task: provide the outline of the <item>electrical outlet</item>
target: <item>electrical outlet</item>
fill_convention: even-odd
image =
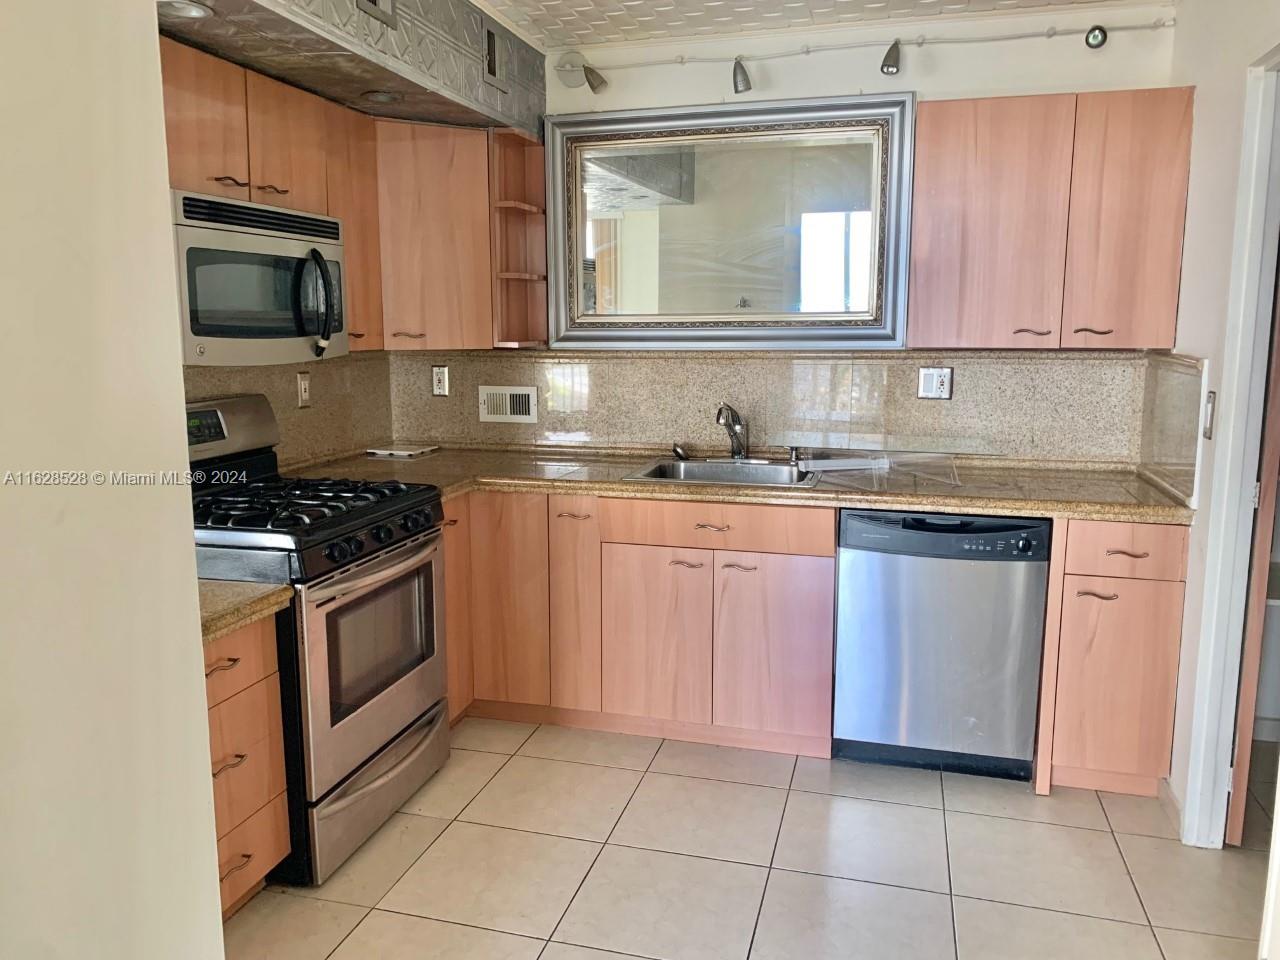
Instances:
[[[449,368],[446,366],[432,366],[431,370],[432,374],[432,395],[437,396],[449,396]]]
[[[950,399],[952,395],[952,380],[953,368],[946,367],[928,368],[919,368],[918,399]]]
[[[298,408],[306,408],[311,406],[311,394],[310,373],[305,371],[297,373],[297,404]]]

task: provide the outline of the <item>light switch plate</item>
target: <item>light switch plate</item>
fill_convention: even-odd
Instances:
[[[925,368],[919,368],[918,398],[925,399],[950,399],[952,395],[952,380],[953,368],[947,367]]]
[[[446,366],[432,366],[432,396],[449,396],[449,368]]]
[[[306,408],[311,406],[311,394],[310,373],[305,371],[297,373],[297,402],[298,408]]]

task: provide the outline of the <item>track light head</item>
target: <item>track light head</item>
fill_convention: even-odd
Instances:
[[[598,93],[608,86],[608,80],[597,69],[585,63],[582,69],[586,83],[593,94]]]
[[[562,55],[556,65],[555,72],[565,86],[572,88],[587,85],[593,93],[598,93],[609,85],[607,78],[588,63],[582,53],[570,51]]]
[[[732,75],[734,93],[741,94],[750,91],[752,87],[751,79],[741,57],[736,57],[733,64]]]
[[[901,48],[900,41],[895,39],[889,47],[885,54],[880,67],[880,72],[886,76],[894,76],[898,74],[900,70],[901,58]]]
[[[1091,50],[1096,50],[1101,48],[1107,43],[1108,37],[1108,32],[1105,27],[1099,25],[1095,25],[1087,30],[1084,36],[1084,41],[1087,48]]]

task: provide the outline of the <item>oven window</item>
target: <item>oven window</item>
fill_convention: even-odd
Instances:
[[[324,290],[316,265],[306,258],[259,253],[192,247],[186,250],[187,286],[191,331],[197,336],[272,339],[318,335],[323,322]],[[327,261],[336,292],[334,331],[342,330],[341,266],[333,261]]]
[[[428,564],[369,593],[327,614],[326,625],[329,668],[331,726],[338,724],[435,654],[434,609],[432,566]]]

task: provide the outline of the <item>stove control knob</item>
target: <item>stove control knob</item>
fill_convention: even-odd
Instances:
[[[374,541],[379,544],[384,544],[391,540],[394,536],[394,530],[388,525],[383,524],[377,526],[372,529],[371,534]]]
[[[400,526],[407,532],[412,532],[418,529],[417,524],[417,519],[415,515],[411,513],[403,516],[400,521]]]
[[[328,560],[334,563],[341,563],[350,558],[350,550],[346,543],[339,541],[335,541],[325,548],[324,555]]]
[[[346,538],[344,542],[349,550],[352,556],[360,554],[364,548],[364,543],[363,539],[357,536],[351,536]]]

